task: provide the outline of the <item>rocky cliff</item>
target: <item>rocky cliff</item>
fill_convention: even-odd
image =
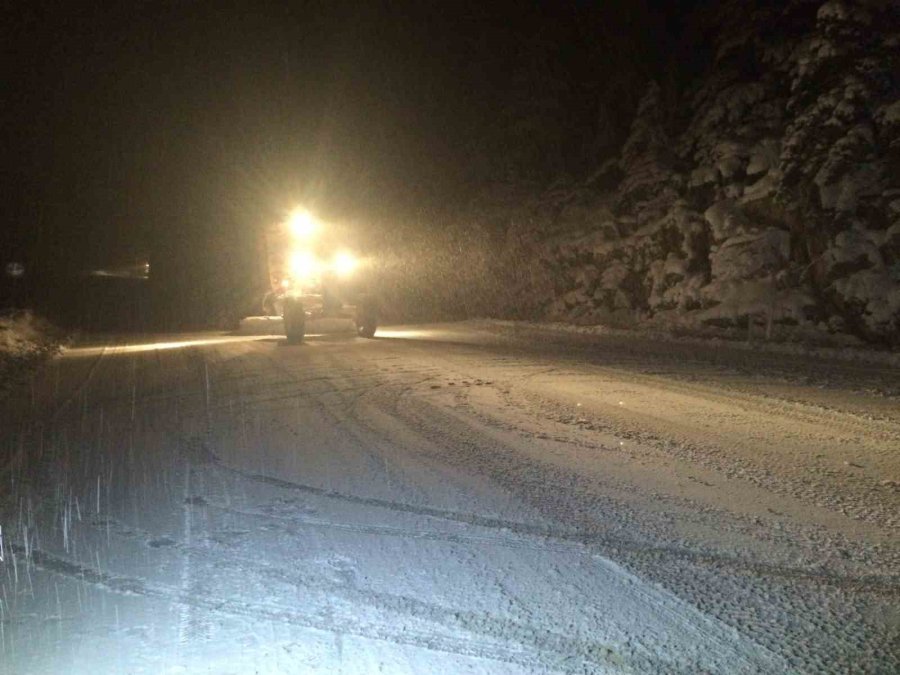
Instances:
[[[787,327],[853,334],[871,341],[897,343],[900,325],[900,7],[894,2],[850,0],[763,2],[719,2],[697,12],[692,24],[693,45],[709,54],[708,63],[682,88],[649,83],[619,156],[577,185],[557,186],[518,209],[507,232],[516,268],[532,255],[531,274],[513,274],[518,307],[537,306],[546,318],[586,323],[622,320],[693,326],[718,325],[773,332]]]

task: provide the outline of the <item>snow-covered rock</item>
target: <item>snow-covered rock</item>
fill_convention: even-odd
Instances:
[[[43,351],[50,345],[54,345],[53,331],[49,324],[36,316],[29,310],[15,312],[5,316],[0,316],[0,357],[11,359],[27,358]]]
[[[58,331],[47,322],[36,316],[31,311],[23,310],[0,316],[0,395],[15,376],[15,372],[21,372],[23,368],[29,368],[43,358],[57,351],[60,344]]]
[[[594,193],[604,209],[536,208],[526,236],[541,253],[542,273],[553,282],[544,285],[542,305],[557,318],[587,317],[625,311],[647,318],[678,313],[681,325],[714,321],[739,325],[751,321],[786,321],[854,333],[867,339],[900,344],[900,79],[900,5],[859,0],[796,0],[750,3],[735,1],[716,4],[696,14],[697,34],[714,37],[710,66],[683,91],[672,110],[657,83],[649,83],[617,163],[622,179],[612,191]],[[594,189],[587,184],[572,187],[573,194]],[[556,185],[554,200],[566,191]],[[603,175],[613,175],[607,159]]]
[[[730,237],[710,255],[712,278],[724,280],[760,278],[779,271],[785,267],[789,257],[789,233],[775,228],[768,228],[762,232],[744,234]]]

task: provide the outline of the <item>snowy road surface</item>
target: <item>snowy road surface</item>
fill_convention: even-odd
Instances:
[[[341,673],[896,672],[900,666],[900,372],[896,368],[617,336],[582,336],[480,323],[383,330],[379,340],[314,337],[297,347],[273,338],[191,335],[76,346],[51,362],[0,408],[2,562],[0,566],[0,673]]]

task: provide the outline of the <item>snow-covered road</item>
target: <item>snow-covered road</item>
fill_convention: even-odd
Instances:
[[[0,555],[0,673],[338,673],[897,672],[900,667],[900,377],[898,368],[615,335],[584,336],[485,322],[381,330],[380,339],[313,337],[298,347],[274,338],[194,334],[76,346],[46,365],[19,394],[0,405]]]

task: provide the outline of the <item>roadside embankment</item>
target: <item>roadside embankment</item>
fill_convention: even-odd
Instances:
[[[0,398],[5,397],[12,386],[28,372],[48,357],[56,353],[61,347],[63,335],[60,331],[47,321],[37,316],[31,310],[17,310],[0,314]]]

